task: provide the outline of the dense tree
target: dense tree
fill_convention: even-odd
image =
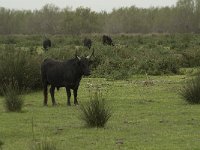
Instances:
[[[75,10],[68,8],[61,9],[57,7],[52,4],[45,5],[42,9],[38,10],[31,11],[27,10],[12,10],[0,7],[0,34],[72,34],[95,33],[104,33],[102,32],[111,33],[150,33],[154,32],[163,33],[186,33],[190,32],[199,33],[200,31],[200,0],[179,0],[175,6],[169,7],[156,8],[152,7],[147,9],[142,8],[138,8],[134,6],[115,9],[110,13],[104,12],[100,12],[98,13],[93,11],[89,8],[80,7]]]

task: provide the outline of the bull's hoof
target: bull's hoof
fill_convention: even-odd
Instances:
[[[71,106],[71,104],[69,103],[67,103],[67,106]]]
[[[42,105],[47,107],[49,105],[46,104],[44,104]]]

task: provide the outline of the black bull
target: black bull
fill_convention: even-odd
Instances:
[[[81,58],[76,55],[76,57],[72,59],[64,61],[58,61],[51,59],[46,59],[42,62],[41,67],[41,71],[43,86],[44,101],[44,105],[47,105],[48,97],[48,92],[47,94],[48,89],[48,85],[51,85],[50,90],[50,92],[52,100],[52,104],[56,106],[56,103],[54,95],[55,88],[65,87],[67,94],[67,104],[71,106],[70,101],[71,93],[70,89],[74,90],[73,91],[74,97],[74,104],[76,105],[78,104],[77,97],[77,93],[79,85],[80,82],[83,75],[85,76],[89,76],[90,75],[90,71],[89,67],[90,61],[91,56],[94,54],[94,49],[92,53],[90,56],[84,57]]]
[[[104,45],[107,45],[105,44],[110,45],[114,46],[113,42],[111,38],[112,37],[106,36],[108,35],[103,35],[102,40]]]
[[[45,39],[43,42],[43,46],[44,50],[48,50],[49,47],[51,47],[51,40],[49,39]]]
[[[85,47],[88,47],[90,49],[92,45],[92,43],[91,39],[85,38],[83,41]]]

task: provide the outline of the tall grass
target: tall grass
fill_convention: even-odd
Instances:
[[[34,118],[32,117],[31,125],[32,127],[32,135],[33,139],[32,139],[33,141],[31,142],[30,149],[33,150],[58,150],[58,148],[57,143],[54,143],[56,142],[47,137],[42,138],[44,139],[36,140],[34,130]]]
[[[40,69],[40,65],[41,59],[39,56],[32,55],[28,52],[14,47],[9,45],[2,49],[0,49],[0,86],[0,91],[4,91],[5,87],[4,85],[9,85],[7,84],[17,82],[19,89],[27,89],[25,90],[32,89],[36,89],[40,87],[41,87]]]
[[[181,93],[182,96],[184,100],[191,104],[200,104],[200,75],[198,75],[198,76],[191,80],[187,82],[187,84],[182,88]]]
[[[24,102],[21,96],[20,97],[21,92],[17,84],[10,83],[9,85],[5,86],[4,95],[5,98],[4,103],[5,107],[7,111],[17,112],[21,111],[23,106]]]
[[[58,150],[58,146],[55,144],[56,143],[52,141],[46,138],[42,140],[41,141],[32,143],[31,148],[31,150]]]
[[[98,92],[100,91],[95,91],[94,95],[90,97],[90,101],[80,107],[81,113],[81,118],[85,123],[88,127],[104,127],[108,120],[110,119],[111,115],[111,109],[107,104],[105,100],[105,99],[102,98],[102,93]]]

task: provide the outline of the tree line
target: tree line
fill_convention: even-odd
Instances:
[[[80,7],[74,10],[68,7],[62,9],[52,4],[46,4],[42,9],[38,10],[16,10],[0,7],[0,34],[70,34],[105,33],[113,34],[122,33],[188,33],[200,33],[200,0],[178,0],[175,6],[169,7],[164,7],[138,8],[134,6],[128,7],[123,7],[118,9],[114,9],[109,13],[104,11],[98,12],[93,11],[89,8]]]

